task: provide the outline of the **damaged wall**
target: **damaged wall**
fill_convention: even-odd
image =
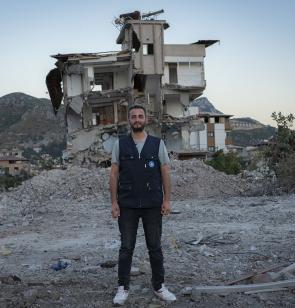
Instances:
[[[122,46],[122,51],[93,53],[55,55],[54,58],[58,60],[56,64],[62,77],[64,102],[66,106],[66,119],[68,134],[68,148],[69,156],[85,162],[89,157],[96,162],[95,154],[102,159],[110,158],[110,153],[115,140],[119,135],[126,134],[128,130],[128,106],[136,103],[141,104],[146,108],[148,120],[147,131],[157,136],[166,138],[168,150],[178,151],[201,148],[197,143],[201,138],[197,133],[202,127],[194,124],[197,115],[191,115],[188,111],[189,104],[195,98],[201,95],[205,88],[204,71],[203,65],[205,54],[205,47],[212,41],[207,41],[186,45],[164,45],[164,32],[169,26],[165,20],[155,20],[152,13],[146,14],[143,20],[139,11],[120,15],[116,22],[121,29],[116,42]],[[169,115],[168,123],[163,115]]]

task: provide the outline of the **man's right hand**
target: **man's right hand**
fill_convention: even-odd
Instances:
[[[120,215],[120,210],[119,206],[117,202],[113,203],[112,204],[112,209],[111,214],[112,212],[112,217],[115,219],[119,217]]]

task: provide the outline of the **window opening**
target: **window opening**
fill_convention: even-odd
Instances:
[[[144,44],[142,45],[143,49],[143,55],[153,55],[154,53],[154,48],[153,44]]]
[[[177,63],[168,63],[169,73],[169,83],[172,84],[176,84],[178,83],[177,72]]]

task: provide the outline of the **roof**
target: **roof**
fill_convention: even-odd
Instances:
[[[194,44],[205,45],[205,47],[208,47],[218,42],[220,42],[220,40],[200,40],[194,43],[191,44]]]
[[[106,52],[88,53],[75,53],[63,54],[51,55],[51,57],[52,57],[63,62],[65,62],[69,60],[86,60],[97,59],[116,56],[118,58],[127,56],[131,55],[129,50],[124,50],[122,51],[110,51]]]
[[[221,113],[217,113],[203,112],[199,112],[201,113],[197,114],[197,116],[202,117],[202,116],[207,117],[231,117],[234,115],[225,114]]]

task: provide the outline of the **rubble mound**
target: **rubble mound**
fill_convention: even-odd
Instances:
[[[108,181],[110,169],[99,168],[95,169],[88,169],[75,166],[72,166],[65,170],[55,169],[48,171],[44,171],[38,175],[24,182],[20,186],[13,189],[12,191],[0,194],[0,206],[8,208],[10,212],[14,212],[16,216],[20,215],[26,218],[33,218],[35,212],[41,210],[46,207],[47,204],[55,201],[57,203],[68,200],[78,201],[79,202],[88,199],[95,199],[95,201],[100,203],[103,200],[109,200]]]
[[[171,164],[172,195],[175,199],[180,200],[197,197],[202,198],[247,195],[256,195],[263,192],[262,182],[260,187],[256,185],[258,184],[243,178],[239,175],[228,175],[222,172],[216,170],[202,161],[195,159],[183,161],[177,160],[173,160]]]
[[[56,169],[48,171],[44,171],[40,174],[22,183],[22,185],[7,193],[1,194],[0,203],[8,206],[17,204],[22,212],[25,208],[26,213],[22,213],[25,217],[28,209],[38,208],[48,201],[65,199],[81,201],[87,199],[92,199],[110,201],[109,192],[109,180],[110,168],[101,168],[89,169],[76,166],[72,166],[65,170]],[[259,190],[256,183],[240,176],[226,175],[225,173],[217,171],[200,160],[195,159],[186,161],[172,160],[171,165],[172,200],[183,200],[189,198],[197,198],[220,197],[245,195],[258,195],[257,190]]]

